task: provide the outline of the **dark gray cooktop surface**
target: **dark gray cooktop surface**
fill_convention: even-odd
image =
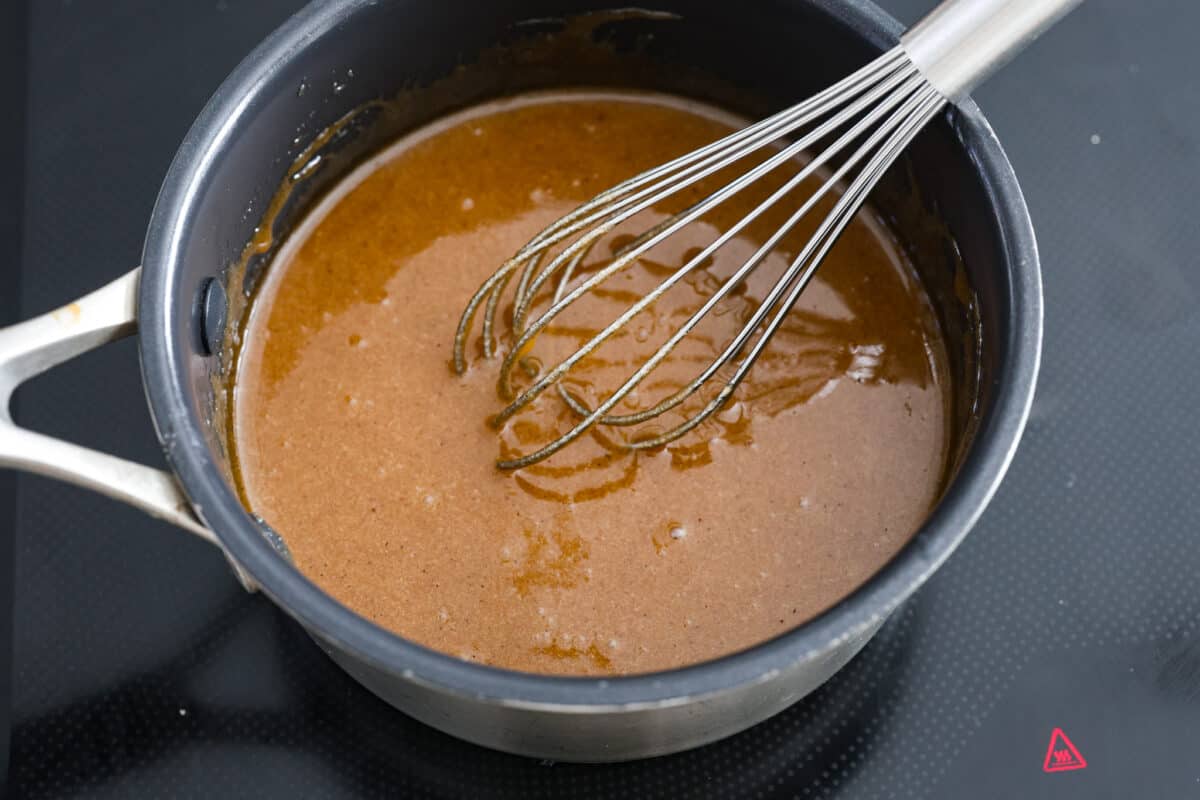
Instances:
[[[542,764],[462,744],[392,711],[347,677],[268,601],[242,593],[216,551],[111,501],[37,477],[18,478],[15,508],[0,507],[0,531],[16,540],[11,788],[22,797],[640,797],[1067,798],[1200,797],[1200,357],[1200,228],[1195,221],[1200,171],[1200,82],[1193,60],[1200,5],[1162,0],[1091,0],[977,94],[1015,163],[1039,231],[1046,283],[1047,329],[1043,374],[1029,429],[1004,486],[965,545],[846,670],[795,708],[731,740],[678,756],[604,768]],[[134,266],[159,181],[194,115],[230,68],[301,1],[37,0],[30,12],[28,144],[23,266],[3,273],[0,295],[18,289],[21,314],[39,313],[95,287]],[[134,343],[126,340],[38,380],[19,395],[19,418],[29,426],[154,463],[162,463],[143,402]],[[883,4],[910,23],[932,0],[892,0]]]

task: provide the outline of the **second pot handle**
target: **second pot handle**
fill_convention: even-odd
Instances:
[[[10,467],[55,478],[103,493],[177,526],[220,548],[219,540],[196,515],[173,475],[164,471],[21,428],[11,419],[10,400],[15,389],[27,380],[86,351],[137,332],[137,295],[141,269],[136,268],[100,289],[46,314],[0,329],[0,467]],[[254,586],[248,575],[231,561],[240,580],[248,589]]]

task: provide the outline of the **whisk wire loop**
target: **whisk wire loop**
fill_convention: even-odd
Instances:
[[[548,226],[484,282],[466,306],[454,341],[454,366],[460,374],[466,370],[465,347],[475,313],[483,306],[483,353],[488,359],[495,355],[494,328],[501,297],[518,272],[510,326],[511,345],[502,360],[497,385],[499,395],[510,402],[492,420],[497,427],[519,413],[552,385],[577,418],[569,430],[531,453],[497,461],[501,469],[517,469],[546,459],[597,425],[632,426],[649,421],[683,404],[736,360],[732,373],[704,406],[662,434],[625,443],[633,451],[664,446],[694,429],[726,404],[790,312],[827,253],[863,203],[868,192],[913,136],[946,103],[898,47],[840,82],[789,109],[619,184]],[[823,180],[761,245],[720,283],[704,302],[617,388],[591,408],[561,382],[571,370],[752,224],[819,173]],[[815,154],[771,193],[559,363],[539,373],[526,359],[534,341],[570,306],[679,231],[784,164],[794,164],[805,153]],[[686,384],[645,410],[621,414],[610,413],[726,298],[747,279],[832,190],[848,180],[848,186],[731,341]],[[597,244],[620,225],[768,146],[775,152],[688,207],[648,227],[572,285],[573,277]],[[538,297],[554,277],[558,280],[545,311],[526,321]],[[532,382],[518,393],[513,389],[512,370],[520,363]],[[777,144],[794,133],[794,141]]]

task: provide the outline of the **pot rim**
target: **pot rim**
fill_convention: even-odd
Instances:
[[[996,135],[974,102],[967,98],[953,110],[953,130],[975,166],[995,210],[1012,302],[1005,359],[998,368],[1007,378],[996,386],[992,412],[982,420],[965,461],[935,510],[908,543],[875,575],[821,615],[772,639],[715,660],[659,672],[600,678],[534,675],[464,661],[404,639],[341,605],[280,556],[265,540],[212,459],[200,418],[188,403],[185,343],[173,335],[190,309],[175,307],[182,242],[201,186],[249,108],[255,91],[308,43],[336,27],[344,16],[377,0],[314,0],[256,47],[219,87],[186,135],[168,171],[153,210],[144,247],[139,302],[139,341],[143,382],[154,425],[169,462],[198,513],[213,530],[232,559],[252,575],[267,595],[320,639],[380,669],[435,690],[508,707],[594,713],[674,706],[769,679],[802,663],[822,657],[840,643],[878,624],[936,570],[971,529],[997,488],[1012,459],[1031,408],[1040,361],[1043,321],[1041,276],[1035,236],[1020,186]],[[896,44],[904,27],[870,0],[813,0],[812,6],[856,31],[881,50]]]

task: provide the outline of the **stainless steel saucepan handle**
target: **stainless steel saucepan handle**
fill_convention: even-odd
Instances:
[[[141,272],[139,267],[94,292],[46,314],[0,329],[0,467],[11,467],[59,479],[108,495],[186,530],[221,548],[218,538],[200,521],[175,479],[170,473],[18,427],[12,419],[10,407],[12,394],[25,381],[84,352],[137,332],[137,291]],[[243,570],[233,563],[235,572],[247,588],[254,586]]]

